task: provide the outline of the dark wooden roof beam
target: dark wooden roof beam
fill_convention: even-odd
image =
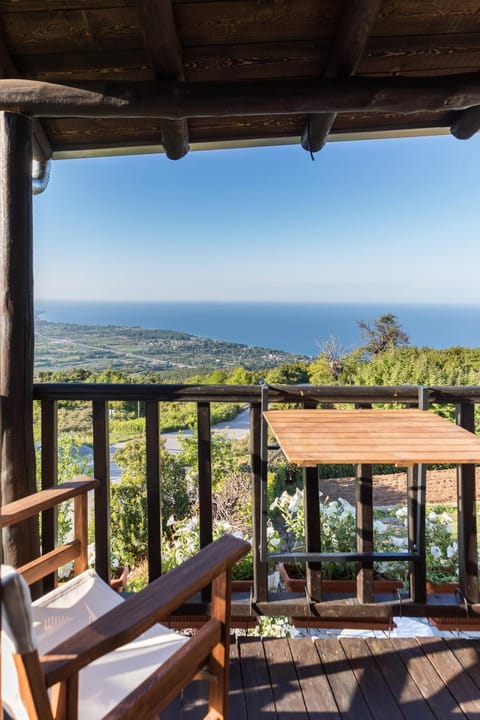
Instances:
[[[155,78],[159,80],[172,80],[181,81],[185,80],[182,52],[176,29],[175,20],[171,0],[138,0],[137,6],[139,22],[143,34],[146,51],[155,74]],[[188,124],[185,118],[174,120],[161,120],[161,132],[162,144],[167,157],[176,160],[182,158],[188,151]]]
[[[35,119],[32,126],[33,136],[33,159],[42,165],[48,161],[52,155],[52,148],[49,140],[39,120]],[[4,41],[3,37],[0,33],[0,78],[16,77],[20,76],[12,60]]]
[[[346,78],[354,73],[363,56],[368,38],[383,0],[344,0],[343,9],[337,32],[336,41],[330,52],[324,77],[329,78]],[[312,153],[321,150],[336,119],[336,113],[326,113],[322,114],[309,114],[301,139],[301,144],[304,149]]]
[[[18,79],[0,79],[0,110],[24,113],[35,117],[158,118],[176,119],[211,117],[242,117],[268,115],[305,115],[309,113],[393,113],[406,114],[464,110],[480,105],[480,72],[465,75],[419,78],[371,78],[355,77],[342,80],[325,80],[308,79],[251,81],[233,83],[157,81],[123,83],[117,82],[50,83]]]

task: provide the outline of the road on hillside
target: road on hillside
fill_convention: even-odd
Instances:
[[[249,408],[246,408],[230,421],[220,423],[212,427],[212,432],[225,434],[229,439],[242,440],[247,436],[249,431]],[[110,476],[111,482],[119,482],[121,475],[121,468],[113,461],[113,457],[117,450],[125,445],[125,443],[118,443],[110,445]],[[178,431],[162,434],[162,437],[165,441],[165,447],[167,451],[173,454],[180,452],[181,448],[178,439]],[[86,445],[82,445],[80,451],[81,456],[88,458],[88,468],[93,468],[93,459],[92,448]],[[194,433],[190,430],[184,430],[183,435],[188,436]]]

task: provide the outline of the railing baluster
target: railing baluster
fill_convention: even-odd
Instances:
[[[148,550],[148,575],[149,583],[161,575],[161,540],[162,526],[161,503],[160,445],[159,405],[157,400],[147,400],[145,404],[146,424],[146,460],[147,514]]]
[[[202,548],[212,542],[213,536],[212,493],[211,443],[211,426],[210,403],[198,402],[197,407],[198,462],[199,494],[200,547]],[[211,594],[211,588],[207,587],[202,590],[202,600],[209,601]]]
[[[44,490],[56,486],[58,482],[58,464],[57,401],[52,399],[44,399],[41,404],[41,489]],[[55,548],[57,540],[57,508],[52,508],[42,513],[41,534],[41,540],[42,554],[49,552]],[[49,592],[56,586],[56,573],[52,573],[43,579],[43,593]]]
[[[372,479],[372,464],[358,464],[356,468],[356,513],[357,535],[357,551],[362,552],[373,552],[374,548],[373,535],[373,502]],[[368,603],[373,601],[373,561],[363,561],[359,568],[357,576],[357,600],[362,603]]]
[[[426,537],[425,533],[426,517],[426,467],[423,463],[407,468],[407,495],[408,517],[408,531],[409,549],[418,553],[418,558],[409,564],[409,579],[410,591],[413,601],[419,603],[426,603]],[[428,401],[429,389],[421,386],[418,389],[418,399],[417,404],[419,409],[428,411]]]
[[[305,520],[305,547],[307,552],[321,552],[321,530],[319,496],[319,487],[318,466],[304,468],[303,476]],[[321,601],[322,593],[322,588],[321,581],[322,575],[321,571],[322,567],[320,562],[307,562],[306,567],[307,590],[310,599],[314,601]],[[316,409],[317,403],[311,400],[307,400],[303,402],[304,409]]]
[[[478,602],[479,598],[478,566],[477,555],[477,537],[475,464],[457,465],[457,501],[458,525],[459,575],[460,587],[465,597],[468,602]],[[468,402],[457,404],[456,411],[456,423],[470,432],[475,432],[474,404]]]
[[[95,566],[98,573],[107,583],[110,579],[110,465],[108,419],[108,403],[102,400],[95,400],[92,407],[93,417],[93,445],[94,477],[99,481],[100,485],[95,491]]]
[[[210,403],[199,402],[197,406],[198,457],[199,493],[200,529],[200,546],[203,548],[212,541],[213,537],[212,510],[212,485],[211,462],[211,436]]]
[[[250,447],[252,474],[252,543],[254,586],[253,596],[254,602],[267,601],[268,591],[267,577],[268,573],[268,564],[261,561],[261,521],[263,484],[266,483],[267,459],[262,457],[262,425],[264,421],[262,415],[262,403],[250,403]]]

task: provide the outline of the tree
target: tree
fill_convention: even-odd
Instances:
[[[379,355],[389,349],[397,347],[402,347],[409,344],[409,336],[403,331],[399,322],[394,314],[391,313],[381,316],[373,321],[373,327],[363,321],[357,321],[362,333],[362,337],[366,341],[363,348],[366,353],[375,356]]]
[[[345,359],[347,357],[348,353],[347,349],[342,345],[337,337],[332,335],[330,336],[319,344],[321,355],[328,366],[331,377],[336,381],[338,381],[343,371]]]

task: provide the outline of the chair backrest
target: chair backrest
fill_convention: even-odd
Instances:
[[[13,718],[18,719],[28,718],[27,712],[21,698],[17,673],[13,659],[15,655],[34,652],[37,648],[33,627],[33,621],[29,588],[23,577],[10,566],[2,565],[1,570],[2,600],[1,666],[2,672],[1,682],[2,692],[2,708]]]
[[[2,615],[2,703],[12,718],[23,720],[29,717],[23,695],[19,685],[18,669],[15,665],[14,657],[37,652],[41,656],[93,622],[113,608],[124,603],[123,599],[91,569],[67,581],[32,603],[28,586],[22,576],[10,567],[2,565],[1,572],[3,596]],[[109,660],[92,669],[87,669],[80,674],[80,717],[84,716],[90,720],[100,717],[138,684],[139,675],[146,676],[187,639],[163,626],[156,624],[140,637],[134,647],[124,646],[121,652],[111,653]],[[86,702],[82,706],[82,698],[89,698],[88,707]],[[42,672],[38,664],[38,673]]]

